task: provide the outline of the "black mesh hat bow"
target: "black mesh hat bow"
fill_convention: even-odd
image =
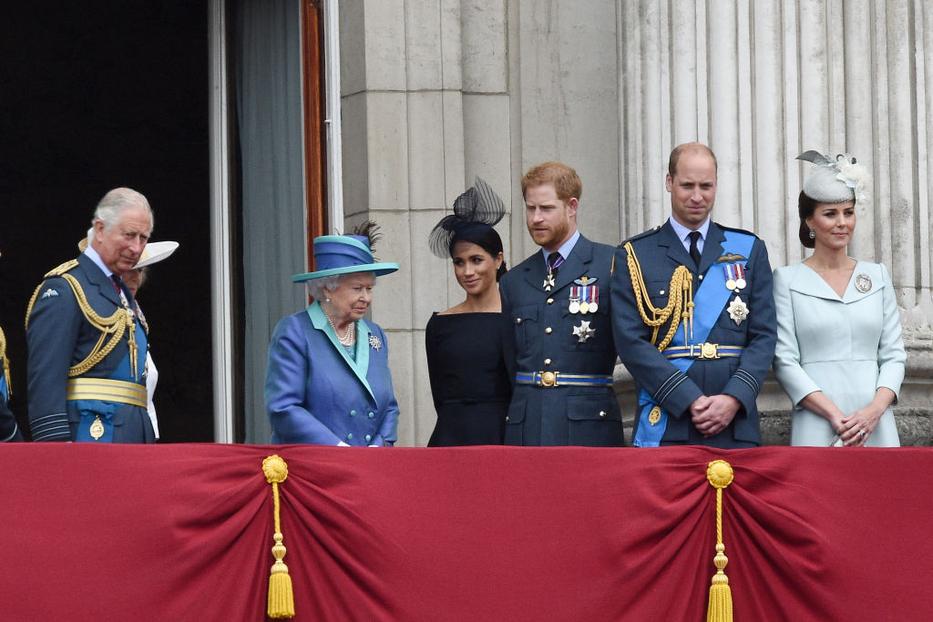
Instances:
[[[481,234],[499,222],[505,214],[505,207],[503,201],[483,179],[477,177],[473,186],[457,197],[453,205],[453,213],[444,217],[434,228],[429,237],[430,250],[439,257],[446,258],[450,256],[451,246],[459,239],[470,239],[472,231]]]

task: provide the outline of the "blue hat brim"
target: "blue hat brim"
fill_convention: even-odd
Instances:
[[[364,264],[328,269],[305,273],[297,274],[291,277],[292,282],[298,283],[315,279],[354,273],[365,272],[373,272],[377,277],[386,275],[394,272],[399,269],[399,265],[395,263],[382,262],[376,263]]]

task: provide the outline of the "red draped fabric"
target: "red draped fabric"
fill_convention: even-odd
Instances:
[[[700,448],[624,449],[545,448],[373,449],[199,445],[115,446],[18,444],[0,447],[0,620],[264,620],[273,531],[272,493],[259,468],[264,457],[277,452],[288,463],[289,477],[282,487],[282,527],[295,596],[296,620],[335,621],[704,621],[715,543],[715,492],[704,478],[708,461],[721,458],[732,463],[736,479],[724,494],[724,536],[736,621],[933,620],[933,451],[926,449],[833,449],[767,448],[726,452]]]

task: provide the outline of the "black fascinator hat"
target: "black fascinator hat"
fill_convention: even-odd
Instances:
[[[459,241],[465,241],[479,245],[494,258],[503,250],[501,238],[493,227],[502,219],[505,213],[505,207],[503,201],[483,179],[476,177],[473,186],[460,195],[454,202],[453,213],[445,217],[434,227],[429,237],[429,247],[437,257],[448,258],[452,256],[454,245]],[[507,270],[504,260],[497,274],[497,281]]]

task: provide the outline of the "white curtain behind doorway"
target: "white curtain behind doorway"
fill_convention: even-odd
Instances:
[[[306,261],[302,107],[300,5],[298,0],[240,0],[236,5],[236,34],[233,53],[236,65],[236,95],[240,153],[243,247],[243,270],[245,333],[243,346],[245,371],[244,384],[245,438],[247,443],[267,443],[270,439],[270,427],[265,410],[263,393],[268,343],[276,322],[285,315],[296,312],[305,306],[304,287],[290,283],[290,274],[305,271]]]

